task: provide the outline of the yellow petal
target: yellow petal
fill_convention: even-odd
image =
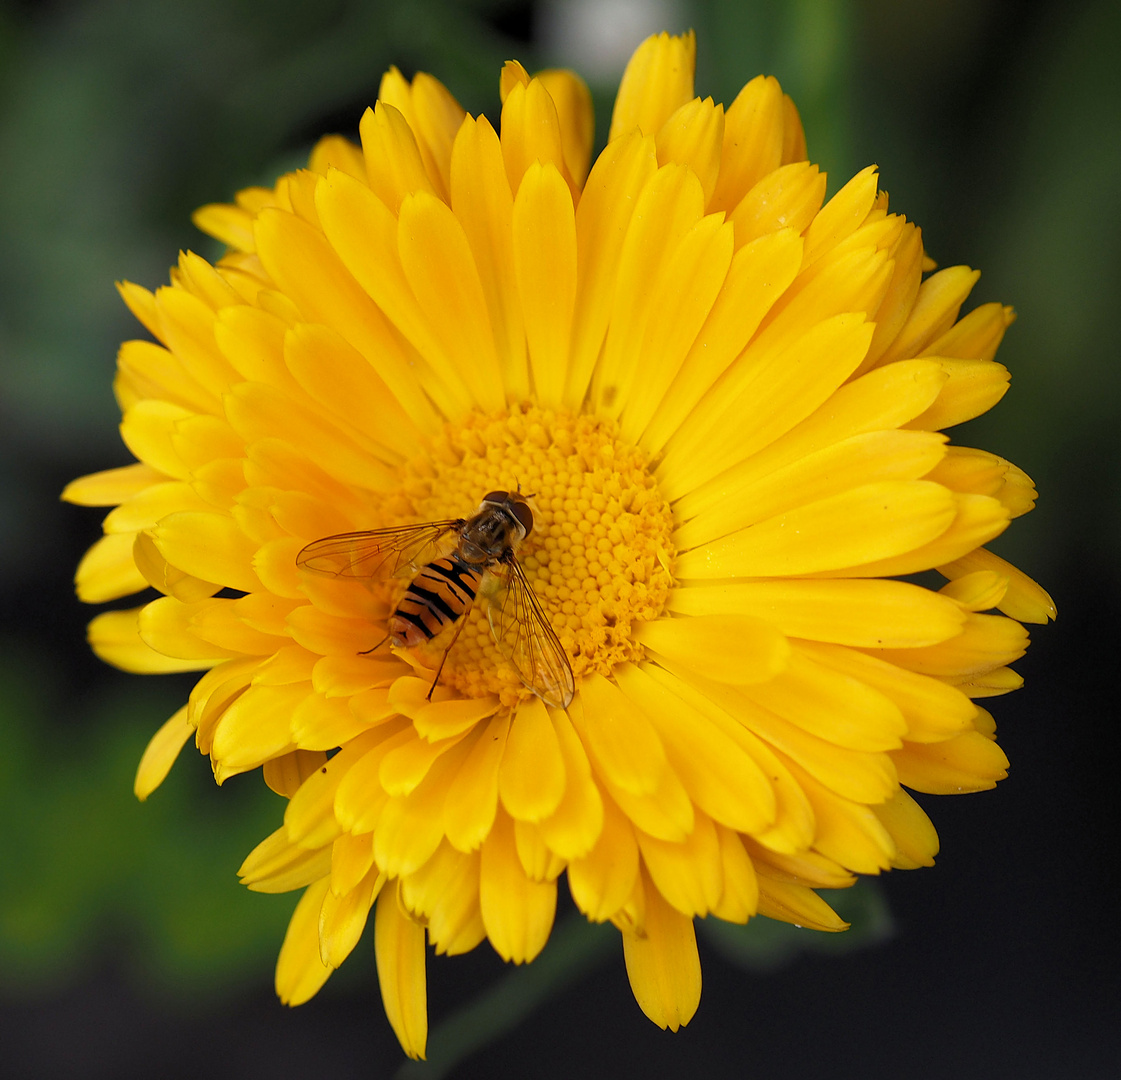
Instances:
[[[693,830],[683,843],[670,843],[638,833],[638,841],[645,867],[655,888],[668,903],[684,916],[704,916],[718,903],[724,887],[719,841],[714,824],[706,815],[698,812]]]
[[[320,954],[324,964],[332,968],[338,968],[357,944],[365,927],[370,909],[384,882],[384,878],[371,870],[360,883],[346,893],[338,894],[331,890],[325,895],[320,913],[319,928]]]
[[[898,227],[895,231],[896,239],[889,247],[894,265],[890,284],[882,302],[875,314],[877,328],[862,370],[867,370],[873,367],[902,328],[914,305],[921,283],[923,256],[921,230],[894,214],[885,219],[884,226],[893,223]]]
[[[276,992],[283,1004],[294,1006],[304,1003],[314,996],[330,976],[332,969],[322,964],[318,944],[318,924],[320,908],[328,889],[329,880],[325,877],[306,889],[297,905],[287,930],[278,958],[275,979]]]
[[[292,842],[308,848],[318,848],[330,844],[343,830],[335,814],[335,800],[341,781],[345,779],[358,761],[388,736],[386,731],[376,730],[351,741],[307,779],[289,802],[285,812],[284,823]]]
[[[890,834],[870,807],[861,803],[838,796],[798,769],[796,774],[813,807],[817,827],[814,840],[815,850],[854,871],[866,874],[875,874],[890,868],[896,855],[896,847]]]
[[[288,635],[282,631],[278,634],[263,632],[251,627],[240,617],[236,599],[210,598],[190,604],[184,604],[172,598],[154,602],[158,606],[173,605],[177,613],[173,617],[182,628],[198,639],[235,653],[269,656],[290,643]],[[142,634],[149,634],[147,616],[141,623]],[[153,639],[148,642],[158,648]],[[315,661],[308,656],[309,665]]]
[[[237,378],[237,374],[222,354],[214,338],[214,313],[205,303],[182,288],[164,287],[156,291],[156,307],[160,322],[160,337],[189,375],[210,395],[216,404]]]
[[[396,464],[419,449],[417,432],[384,383],[365,358],[327,327],[302,325],[287,334],[283,356],[286,367],[302,390],[329,412],[331,421],[341,426],[354,441],[368,448],[383,460]]]
[[[438,188],[447,191],[450,171],[450,162],[454,140],[465,115],[464,110],[440,81],[425,73],[418,71],[413,80],[411,90],[412,115],[409,122],[418,137],[418,145],[428,173]]]
[[[820,209],[826,190],[826,178],[816,165],[801,161],[780,167],[761,178],[743,197],[730,213],[729,218],[734,227],[737,250],[763,236],[785,228],[797,235],[803,234]]]
[[[134,464],[87,475],[69,483],[60,497],[64,500],[78,505],[91,506],[114,506],[140,493],[153,484],[157,484],[167,479],[160,472],[148,465],[139,462]]]
[[[376,824],[374,851],[377,864],[390,877],[402,876],[419,868],[435,851],[443,838],[442,813],[447,787],[461,766],[468,748],[461,742],[436,760],[421,783],[405,797],[389,797]]]
[[[165,779],[183,746],[194,733],[194,725],[189,722],[187,714],[188,710],[185,704],[164,723],[147,745],[138,767],[134,783],[134,792],[139,801],[144,801]]]
[[[864,577],[901,575],[920,572],[931,567],[954,561],[997,536],[1008,526],[1010,516],[1009,511],[997,500],[989,497],[952,493],[956,513],[950,526],[934,539],[905,552],[848,568],[838,568],[834,571],[837,576],[855,575]]]
[[[713,209],[730,210],[738,204],[749,190],[769,174],[778,169],[783,160],[784,130],[784,102],[781,88],[775,78],[761,75],[754,78],[743,87],[727,111],[723,132],[719,179],[710,202]]]
[[[513,247],[513,199],[506,175],[498,136],[485,118],[467,118],[461,126],[452,151],[450,181],[451,205],[467,236],[485,296],[505,386],[511,401],[528,398],[529,389],[522,307],[516,286]]]
[[[385,207],[362,185],[337,169],[317,187],[316,202],[326,237],[292,215],[270,210],[259,216],[255,228],[262,261],[278,288],[296,304],[307,320],[331,326],[370,362],[416,425],[423,430],[431,430],[435,423],[432,407],[421,390],[411,362],[367,291],[369,284],[361,272],[369,266],[369,250],[379,233],[369,222],[369,206]]]
[[[144,589],[149,584],[133,560],[135,533],[121,533],[102,537],[86,553],[79,564],[75,578],[77,595],[84,603],[100,603],[126,596]]]
[[[1004,560],[981,547],[952,562],[938,566],[939,572],[952,579],[977,571],[988,570],[1008,580],[1008,587],[999,609],[1009,616],[1021,622],[1044,623],[1057,617],[1057,609],[1050,595],[1028,576]]]
[[[706,207],[711,202],[721,164],[721,150],[724,140],[724,106],[714,104],[712,98],[696,99],[684,104],[669,117],[656,134],[659,166],[673,162],[688,166],[701,182]]]
[[[949,447],[946,456],[928,476],[960,493],[988,495],[999,500],[1013,518],[1024,515],[1033,508],[1037,495],[1034,483],[1022,470],[997,455],[966,447]]]
[[[298,749],[265,762],[262,771],[263,778],[271,790],[289,799],[293,797],[303,782],[323,765],[328,760],[325,752],[307,751]]]
[[[479,909],[479,854],[463,855],[444,842],[430,860],[421,868],[401,881],[401,897],[409,912],[427,921],[428,937],[437,954],[455,955],[471,950],[486,937]]]
[[[220,663],[201,677],[192,689],[188,698],[188,719],[197,728],[196,743],[201,753],[208,754],[211,747],[213,728],[228,706],[249,687],[260,668],[259,657],[230,660]]]
[[[920,744],[909,743],[892,755],[902,784],[915,790],[931,794],[956,794],[990,789],[1007,776],[1008,759],[996,743],[975,731],[969,731],[943,742]]]
[[[788,95],[784,95],[783,108],[784,136],[782,158],[783,163],[800,162],[807,160],[807,149],[804,131],[798,111],[792,100]]]
[[[535,76],[548,92],[554,103],[558,115],[565,163],[574,184],[580,189],[587,177],[594,136],[594,115],[591,95],[586,83],[572,71],[565,69],[552,69],[537,72]]]
[[[747,750],[725,729],[712,722],[705,714],[692,707],[651,674],[651,664],[641,668],[626,664],[617,670],[617,677],[623,690],[645,709],[664,741],[670,761],[694,803],[717,821],[741,831],[755,833],[766,830],[775,821],[775,801],[770,780]]]
[[[500,100],[504,103],[511,92],[519,85],[523,87],[528,86],[530,79],[530,75],[523,65],[518,60],[507,60],[500,73],[499,89],[500,93]]]
[[[589,749],[598,777],[625,814],[651,835],[670,840],[682,840],[693,827],[693,806],[681,782],[672,769],[665,766],[664,752],[649,726],[649,721],[617,690],[603,680],[605,692],[595,691],[593,699],[598,705],[596,712],[585,717],[583,699],[578,695],[567,710],[585,746]],[[616,725],[630,732],[643,747],[638,764],[628,759]],[[627,788],[651,788],[637,793]]]
[[[648,38],[637,48],[627,64],[616,96],[607,143],[637,127],[644,134],[655,134],[676,109],[692,99],[696,49],[695,34],[690,32],[675,38],[664,32]]]
[[[426,1053],[427,1015],[424,927],[405,914],[398,899],[398,885],[394,883],[380,892],[375,919],[375,950],[379,984],[386,1015],[407,1056],[414,1059],[423,1059]]]
[[[577,907],[593,922],[602,922],[613,916],[627,901],[634,890],[639,870],[638,849],[633,826],[609,797],[603,797],[603,828],[595,844],[587,854],[573,859],[568,868],[569,887]]]
[[[950,582],[940,590],[940,594],[950,597],[967,610],[982,612],[996,608],[1003,598],[1007,590],[1009,580],[991,571],[983,570],[967,574]]]
[[[597,673],[583,678],[580,690],[583,707],[582,715],[575,708],[569,712],[582,739],[602,773],[619,789],[636,795],[649,794],[656,790],[667,765],[664,749],[648,717],[614,684]]]
[[[723,920],[740,924],[745,923],[756,912],[758,903],[758,883],[753,863],[737,833],[717,823],[716,827],[721,856],[723,888],[719,899],[712,907],[712,915]]]
[[[1028,642],[1027,632],[1018,622],[1004,617],[970,612],[967,617],[961,634],[935,645],[911,649],[892,649],[876,650],[874,654],[910,670],[941,677],[982,674],[1020,658],[1026,650]]]
[[[212,506],[199,496],[191,485],[183,482],[171,481],[148,486],[145,490],[126,500],[108,514],[104,522],[106,533],[135,533],[141,530],[153,528],[161,518],[170,513],[183,510],[206,511],[213,510]],[[132,536],[128,543],[131,550]]]
[[[577,286],[577,240],[574,210],[569,190],[555,167],[535,161],[526,171],[513,206],[513,262],[528,344],[536,399],[544,406],[555,408],[561,405],[567,373]]]
[[[680,578],[772,577],[824,572],[868,563],[914,550],[943,534],[953,521],[956,509],[954,497],[943,486],[924,481],[888,481],[869,485],[821,499],[680,555],[674,568]]]
[[[400,206],[398,248],[403,271],[434,336],[440,343],[450,375],[463,379],[475,404],[486,411],[497,411],[506,405],[494,342],[487,314],[485,296],[465,233],[452,211],[441,200],[422,192],[407,197]],[[436,356],[428,356],[430,362],[436,363]]]
[[[239,878],[250,890],[265,893],[279,893],[308,886],[321,880],[330,871],[331,859],[330,848],[308,850],[290,843],[286,831],[283,826],[258,845],[245,859],[238,871]]]
[[[591,171],[576,210],[578,278],[572,359],[565,395],[566,407],[579,411],[598,359],[611,314],[623,245],[639,195],[658,169],[653,137],[643,138],[636,132],[609,145],[598,157]]]
[[[604,786],[626,816],[634,823],[635,827],[656,838],[674,842],[682,842],[694,828],[694,805],[684,785],[673,768],[668,767],[663,771],[656,790],[648,794],[634,794],[614,784],[610,778],[602,777]]]
[[[691,1019],[699,1004],[701,988],[701,972],[692,920],[673,909],[646,877],[645,918],[642,933],[623,933],[624,956],[631,988],[642,1011],[659,1027],[676,1031]]]
[[[801,262],[802,241],[791,230],[781,230],[747,245],[734,254],[722,287],[713,304],[706,320],[667,392],[659,403],[640,441],[651,454],[660,450],[701,398],[741,352],[774,302],[793,281]]]
[[[499,773],[499,792],[503,805],[516,821],[539,822],[557,809],[564,794],[566,780],[564,760],[552,721],[541,698],[535,697],[517,706]]]
[[[965,359],[992,360],[1006,330],[1016,318],[1012,308],[998,303],[982,304],[960,319],[948,330],[928,346],[930,355],[942,357],[955,357]]]
[[[908,740],[919,742],[940,741],[956,733],[969,729],[977,711],[975,706],[960,692],[939,680],[909,671],[876,656],[839,646],[800,641],[796,648],[822,664],[851,675],[889,697],[901,710],[908,723]]]
[[[119,293],[133,315],[153,336],[158,337],[159,322],[153,293],[147,289],[128,281],[122,281],[117,283]]]
[[[597,841],[603,827],[604,813],[602,796],[592,777],[589,761],[582,745],[566,714],[558,709],[550,713],[563,762],[565,777],[564,793],[554,813],[539,822],[541,832],[550,849],[563,858],[570,860],[586,855]]]
[[[551,165],[575,194],[579,191],[572,185],[565,160],[564,138],[556,105],[544,85],[536,78],[525,85],[518,83],[512,86],[503,103],[501,121],[501,141],[507,176],[511,190],[517,192],[529,168],[536,162],[542,165]]]
[[[565,868],[565,861],[550,850],[545,841],[539,826],[531,822],[516,820],[514,824],[515,845],[519,861],[526,874],[533,882],[554,882]]]
[[[908,728],[902,713],[892,700],[861,680],[816,663],[800,650],[794,649],[785,670],[771,681],[751,687],[748,692],[752,700],[810,733],[846,748],[872,752],[898,748]]]
[[[778,880],[760,870],[758,878],[759,888],[758,914],[804,928],[830,932],[839,932],[847,929],[849,924],[843,921],[816,892],[807,887]]]
[[[328,135],[320,138],[309,155],[308,170],[321,176],[325,176],[330,168],[338,168],[357,178],[365,180],[366,176],[365,164],[361,148],[349,140],[338,135]]]
[[[930,472],[945,455],[944,437],[936,433],[885,431],[861,434],[825,448],[747,484],[728,479],[723,484],[725,498],[680,526],[673,537],[678,551],[686,550],[785,511],[840,491],[879,481],[926,479],[944,482]]]
[[[138,619],[143,608],[104,612],[90,622],[87,637],[91,647],[102,660],[123,670],[139,673],[165,673],[204,670],[220,662],[220,656],[186,658],[167,656],[152,649],[140,636]]]
[[[877,171],[875,166],[868,166],[850,180],[837,192],[814,218],[807,231],[804,264],[808,266],[853,233],[864,221],[872,207],[877,191]]]
[[[151,400],[139,402],[125,412],[120,428],[122,438],[128,448],[138,459],[168,476],[184,480],[188,478],[188,472],[172,443],[172,437],[177,423],[193,415],[189,410],[169,402]]]
[[[804,849],[812,842],[814,824],[812,811],[806,798],[784,762],[765,742],[737,717],[736,699],[727,700],[728,708],[723,707],[719,699],[720,684],[694,682],[688,676],[680,677],[654,664],[646,664],[641,670],[703,716],[756,764],[764,782],[751,781],[751,769],[741,770],[741,780],[746,781],[739,793],[740,805],[736,814],[756,814],[762,822],[749,831],[776,851],[791,852]],[[718,820],[726,817],[729,804],[725,802],[723,810],[711,801],[707,792],[704,798],[697,796],[698,804],[711,809]],[[666,723],[667,710],[658,715],[662,723]],[[713,795],[719,795],[720,785],[714,785]]]
[[[497,810],[499,787],[499,767],[506,748],[511,719],[510,713],[504,712],[492,718],[473,739],[473,743],[457,774],[449,783],[443,810],[443,826],[449,842],[462,853],[477,850],[489,833]]]
[[[423,780],[432,766],[441,756],[460,742],[462,735],[431,742],[422,739],[411,740],[387,753],[379,768],[378,778],[383,789],[392,796],[406,795],[413,791]]]
[[[981,273],[964,266],[956,266],[944,269],[932,275],[922,283],[909,317],[897,337],[881,359],[880,363],[887,363],[900,359],[923,355],[931,342],[946,332],[953,325],[962,304],[968,296]]]
[[[649,310],[642,333],[641,350],[635,369],[641,373],[625,396],[620,431],[624,438],[637,440],[661,403],[675,377],[683,367],[701,330],[707,323],[726,281],[733,253],[733,230],[715,214],[702,219],[681,239],[651,282]]]
[[[745,459],[785,434],[826,402],[859,364],[866,351],[874,328],[858,314],[837,315],[807,329],[803,326],[792,338],[767,341],[761,334],[726,373],[724,379],[701,400],[667,444],[667,455],[657,472],[665,497],[675,499]]]
[[[336,838],[331,846],[331,865],[330,870],[331,892],[337,895],[341,895],[356,887],[368,873],[373,865],[373,834],[365,833],[360,835],[344,834]]]
[[[764,682],[771,679],[786,666],[790,653],[786,638],[771,623],[736,613],[657,620],[641,625],[636,632],[636,638],[653,651],[707,678],[739,685]]]
[[[541,882],[530,880],[522,867],[516,851],[513,822],[501,811],[481,850],[479,895],[482,918],[489,940],[504,960],[522,963],[534,959],[545,945],[552,927],[556,902],[556,881]]]
[[[892,838],[896,846],[896,854],[891,864],[897,868],[910,869],[933,865],[939,849],[939,843],[936,831],[928,816],[908,793],[900,789],[892,798],[871,808]]]
[[[475,698],[465,698],[449,695],[444,697],[437,691],[430,700],[431,684],[425,679],[404,677],[395,681],[390,690],[389,700],[402,714],[411,718],[418,733],[426,739],[433,740],[448,738],[466,731],[491,715],[500,707],[498,695]]]
[[[939,396],[930,408],[910,422],[910,426],[931,430],[940,430],[972,419],[987,411],[1001,399],[1007,391],[1011,375],[1004,366],[988,360],[966,360],[935,357],[946,372],[948,379]]]
[[[373,109],[367,109],[360,121],[359,129],[370,189],[395,215],[406,196],[419,191],[435,194],[432,181],[426,169],[414,134],[402,112],[388,103],[378,102]]]
[[[752,696],[757,687],[734,688],[705,680],[697,683],[704,696],[725,710],[748,730],[772,747],[780,757],[788,758],[840,795],[858,802],[873,803],[888,798],[898,783],[888,753],[852,750],[811,734],[798,725],[788,722],[755,701]]]
[[[216,763],[221,763],[224,777],[256,767],[270,757],[276,756],[293,746],[290,722],[291,714],[305,697],[309,688],[305,683],[292,686],[267,686],[251,687],[227,708],[214,730],[211,753]]]
[[[203,232],[217,239],[229,247],[239,251],[250,252],[255,250],[252,229],[252,215],[240,207],[227,204],[207,204],[195,210],[191,216],[192,223]]]
[[[154,542],[161,555],[176,568],[195,577],[247,592],[255,592],[261,590],[261,583],[251,568],[256,548],[232,518],[222,514],[192,511],[183,511],[166,516],[152,532]]]
[[[598,414],[616,417],[621,412],[640,368],[640,350],[653,299],[650,278],[656,277],[664,261],[668,261],[689,230],[695,227],[703,215],[703,194],[697,177],[685,167],[671,164],[660,168],[643,190],[631,217],[620,255],[618,277],[603,354],[598,361],[592,383],[593,402]],[[730,244],[725,256],[730,259]]]
[[[740,614],[757,619],[767,619],[785,636],[861,647],[906,647],[933,644],[959,633],[966,618],[959,608],[938,594],[904,582],[859,579],[780,580],[692,586],[673,591],[667,603],[671,610],[686,615]]]
[[[349,743],[339,753],[348,752],[341,774],[329,769],[325,779],[314,778],[316,795],[309,795],[307,810],[288,823],[294,833],[302,827],[300,823],[306,812],[309,828],[319,824],[326,805],[341,828],[356,834],[374,830],[379,824],[389,797],[379,784],[380,767],[385,756],[400,746],[416,741],[416,733],[398,717]]]
[[[933,401],[946,377],[939,365],[928,361],[907,361],[874,370],[840,387],[821,407],[790,431],[725,473],[683,495],[675,506],[683,521],[726,500],[726,492],[759,483],[774,472],[842,440],[862,434],[897,427],[919,413]]]

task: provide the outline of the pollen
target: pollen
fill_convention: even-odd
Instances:
[[[650,472],[648,454],[619,439],[614,422],[586,415],[572,415],[526,405],[498,415],[475,413],[443,429],[424,456],[409,463],[398,497],[390,501],[403,521],[470,517],[486,492],[518,489],[528,498],[534,517],[533,529],[515,552],[544,613],[565,650],[577,682],[591,671],[607,675],[619,663],[643,659],[643,650],[632,634],[639,624],[661,615],[673,579],[672,512]],[[439,682],[468,697],[497,693],[505,704],[512,705],[531,694],[499,651],[489,628],[487,606],[503,602],[501,581],[487,578],[449,654]],[[436,667],[450,635],[444,632],[430,643],[423,665]]]

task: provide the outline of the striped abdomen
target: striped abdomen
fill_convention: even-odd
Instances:
[[[409,586],[388,623],[390,639],[398,647],[411,648],[430,640],[465,613],[474,601],[482,573],[464,561],[456,554],[433,561],[423,567]]]

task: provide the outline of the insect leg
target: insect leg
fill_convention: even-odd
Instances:
[[[431,701],[432,695],[438,683],[440,675],[445,664],[450,651],[467,621],[466,616],[459,619],[454,632],[444,652],[432,684],[426,696],[427,700]]]

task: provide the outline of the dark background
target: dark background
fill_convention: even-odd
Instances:
[[[469,1028],[482,1033],[504,1014],[503,992],[526,1003],[573,947],[589,958],[512,1032],[496,1035],[450,1070],[456,1078],[608,1076],[1106,1077],[1121,1075],[1117,930],[1118,714],[1114,694],[1121,581],[1117,331],[1121,205],[1121,8],[1112,0],[1014,3],[1007,0],[661,2],[627,42],[659,28],[698,30],[698,92],[726,102],[758,71],[776,74],[801,108],[812,158],[831,171],[831,191],[867,162],[877,162],[894,208],[922,224],[927,248],[942,266],[964,261],[985,271],[971,302],[1012,302],[1020,313],[997,357],[1013,370],[1012,390],[996,411],[954,432],[955,441],[1005,454],[1037,479],[1041,504],[994,546],[1052,590],[1061,615],[1017,666],[1028,686],[992,704],[1013,770],[993,793],[924,800],[944,845],[936,869],[892,874],[849,897],[855,929],[840,938],[758,929],[739,955],[703,936],[704,997],[695,1020],[676,1036],[654,1028],[632,1002],[617,938],[560,934],[539,962],[512,975],[485,945],[466,958],[429,960],[431,1048],[454,1043],[455,1011],[482,996]],[[125,462],[110,385],[117,343],[139,332],[111,287],[121,277],[155,288],[181,248],[220,253],[189,224],[189,211],[302,162],[316,136],[334,129],[352,135],[388,64],[439,76],[470,111],[496,116],[498,70],[506,58],[592,70],[602,140],[619,68],[582,59],[559,33],[586,4],[432,0],[410,3],[93,0],[0,5],[0,1077],[393,1077],[404,1060],[382,1013],[368,940],[308,1006],[283,1009],[272,994],[272,969],[294,897],[247,894],[233,874],[242,857],[279,822],[281,803],[253,776],[214,788],[206,762],[186,751],[164,787],[144,806],[131,797],[131,775],[148,737],[185,697],[191,679],[127,677],[90,656],[81,630],[92,613],[72,597],[72,569],[99,532],[97,512],[61,505],[56,495],[70,477]]]

